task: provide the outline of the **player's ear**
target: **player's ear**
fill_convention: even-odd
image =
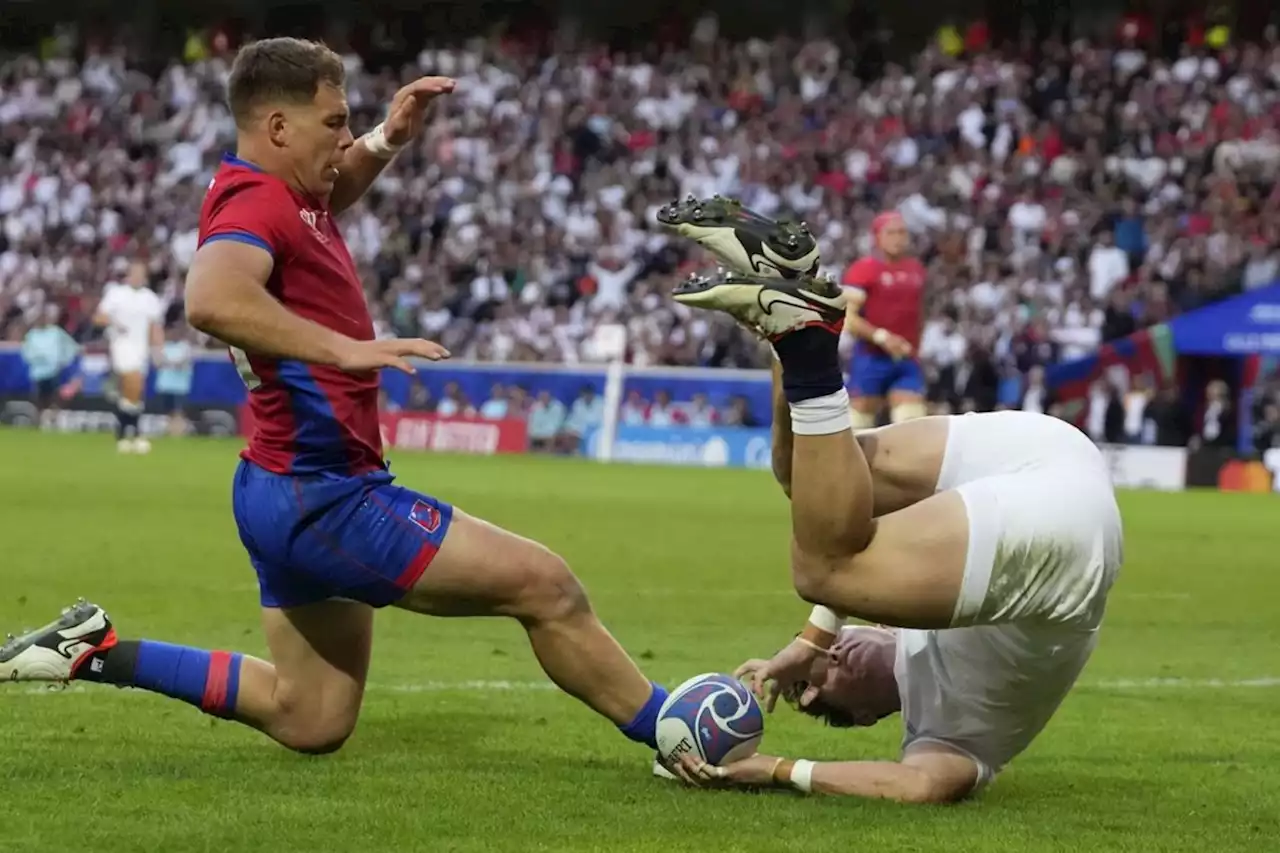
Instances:
[[[273,144],[279,147],[285,147],[287,143],[289,124],[284,112],[280,110],[272,110],[266,118],[266,125],[268,136]]]

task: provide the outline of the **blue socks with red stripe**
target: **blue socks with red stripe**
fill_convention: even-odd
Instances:
[[[119,642],[116,646],[98,653],[79,667],[76,674],[77,679],[147,690],[184,701],[214,716],[229,718],[235,713],[243,655],[221,651],[211,651],[148,640]]]
[[[651,681],[652,691],[649,698],[630,723],[619,727],[619,731],[632,741],[645,744],[652,748],[657,749],[656,732],[659,711],[668,697],[668,692],[663,686]]]

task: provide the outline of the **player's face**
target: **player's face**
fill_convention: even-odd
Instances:
[[[345,93],[338,87],[322,83],[311,104],[288,108],[284,114],[289,129],[288,144],[299,183],[315,196],[326,199],[330,194],[339,175],[340,164],[354,140],[348,124],[349,114]]]
[[[909,247],[909,236],[905,225],[900,221],[894,221],[884,227],[880,234],[879,243],[881,251],[889,257],[897,257],[905,254]]]

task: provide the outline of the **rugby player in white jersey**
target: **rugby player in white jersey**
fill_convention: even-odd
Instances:
[[[151,351],[163,345],[163,306],[158,296],[147,287],[147,270],[144,263],[136,262],[130,264],[125,282],[108,285],[94,317],[95,324],[106,328],[111,366],[117,382],[119,397],[117,404],[117,450],[126,453],[147,453],[150,449],[149,442],[139,434],[139,421],[144,409],[144,389]]]
[[[727,312],[771,341],[779,362],[775,368],[774,473],[792,502],[792,581],[799,595],[816,606],[799,636],[769,660],[751,660],[739,667],[771,710],[779,696],[837,726],[866,726],[900,711],[905,730],[898,761],[813,761],[758,755],[725,767],[712,767],[686,755],[678,771],[691,783],[790,787],[801,791],[933,803],[958,801],[981,789],[1041,732],[1077,679],[1095,646],[1107,599],[1122,561],[1122,525],[1105,461],[1095,446],[1073,426],[1046,416],[1017,412],[926,418],[853,435],[839,367],[838,342],[845,305],[836,283],[802,276],[776,262],[777,276],[727,272],[681,284],[674,297],[684,304]],[[745,266],[724,234],[699,242],[739,270]],[[723,229],[739,229],[755,221],[731,215],[717,217]],[[844,627],[846,616],[890,627]],[[663,224],[681,232],[670,209]]]

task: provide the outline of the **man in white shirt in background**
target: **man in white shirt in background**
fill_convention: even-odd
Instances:
[[[144,409],[144,392],[151,351],[163,347],[163,306],[159,298],[147,285],[148,272],[145,263],[135,261],[129,264],[125,282],[108,285],[94,317],[95,324],[106,329],[111,366],[118,383],[119,398],[117,405],[117,449],[123,453],[147,453],[150,449],[149,442],[139,434],[139,421]]]

